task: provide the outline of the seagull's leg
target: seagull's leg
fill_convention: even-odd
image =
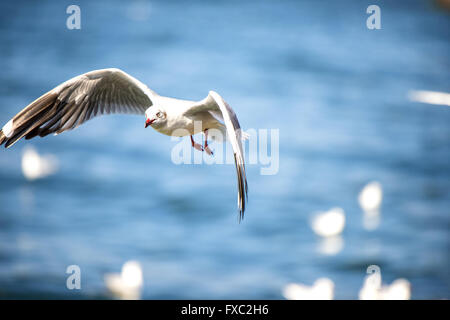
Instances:
[[[201,147],[203,146],[199,144],[194,141],[192,135],[190,136],[191,140],[192,147],[200,151],[204,151],[203,147]]]
[[[213,155],[213,153],[212,151],[208,146],[207,138],[208,134],[208,129],[206,129],[204,130],[205,140],[205,144],[204,149],[208,154],[209,155]]]

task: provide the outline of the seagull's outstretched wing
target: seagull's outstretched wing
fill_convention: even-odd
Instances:
[[[118,69],[103,69],[89,72],[66,81],[33,102],[11,119],[0,131],[0,145],[5,144],[6,149],[22,138],[30,139],[38,135],[43,137],[51,133],[59,134],[64,131],[73,129],[88,120],[98,115],[114,113],[125,113],[144,114],[146,109],[152,105],[152,98],[155,93],[137,79]]]
[[[238,202],[240,217],[240,221],[244,216],[245,206],[247,198],[248,188],[246,176],[244,157],[241,140],[242,132],[238,119],[234,111],[222,97],[214,91],[210,91],[208,97],[188,109],[185,113],[186,116],[193,115],[199,112],[209,112],[218,119],[223,121],[225,125],[229,141],[231,144],[233,149],[237,174],[238,194]]]

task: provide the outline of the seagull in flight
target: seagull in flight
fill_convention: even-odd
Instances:
[[[59,85],[34,101],[13,117],[0,131],[0,145],[5,144],[6,148],[10,147],[22,138],[29,139],[39,136],[43,137],[53,133],[57,135],[67,130],[71,130],[96,116],[107,114],[140,114],[145,115],[145,127],[150,126],[160,133],[171,136],[183,136],[190,135],[192,148],[212,154],[207,142],[209,129],[216,129],[226,135],[233,148],[237,176],[239,221],[243,218],[246,204],[248,190],[242,144],[242,131],[235,112],[220,95],[211,90],[207,97],[200,101],[182,100],[159,95],[137,79],[119,69],[109,68],[89,72],[75,77]],[[205,138],[204,147],[193,140],[192,135],[203,131]],[[202,124],[194,126],[194,122]]]

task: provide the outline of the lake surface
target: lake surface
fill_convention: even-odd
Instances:
[[[0,150],[0,298],[110,298],[103,279],[106,273],[117,272],[128,259],[141,262],[144,278],[143,299],[282,299],[282,287],[291,282],[310,284],[322,276],[335,282],[335,299],[357,299],[368,265],[380,266],[384,284],[403,277],[412,283],[412,298],[450,299],[450,108],[411,102],[407,94],[412,90],[450,91],[450,15],[430,1],[375,1],[381,8],[381,30],[369,30],[366,25],[368,1],[255,1],[77,1],[81,9],[81,30],[66,29],[66,1],[3,1],[0,5],[0,120],[1,126],[34,99],[69,78],[91,70],[111,67],[122,68],[160,94],[194,100],[204,99],[210,89],[219,92],[235,110],[244,129],[279,129],[279,171],[273,175],[261,175],[262,163],[248,164],[249,202],[244,221],[239,224],[237,219],[235,170],[233,165],[174,165],[170,155],[177,142],[144,126],[145,117],[113,115],[94,119],[72,132],[17,143],[12,149]],[[312,214],[340,206],[346,213],[346,224],[337,249],[331,255],[323,252],[323,242],[309,227]],[[21,156],[27,144],[58,159],[59,171],[43,179],[28,182],[21,172]],[[370,181],[379,181],[384,189],[380,225],[374,230],[366,230],[358,200],[359,191]],[[77,264],[81,270],[81,290],[66,289],[66,267]]]

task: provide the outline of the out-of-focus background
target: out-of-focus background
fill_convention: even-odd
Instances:
[[[55,137],[21,141],[9,150],[0,149],[0,298],[112,298],[106,274],[119,273],[125,261],[137,261],[129,273],[142,272],[143,284],[139,289],[141,298],[285,299],[288,283],[311,285],[321,277],[333,281],[335,299],[358,299],[369,265],[379,266],[384,286],[402,277],[410,283],[411,298],[450,298],[449,228],[450,224],[450,107],[413,102],[408,98],[414,90],[450,92],[450,12],[433,1],[227,1],[1,1],[0,6],[0,127],[34,99],[69,78],[91,70],[111,67],[122,68],[160,94],[194,100],[204,99],[210,89],[219,92],[235,110],[244,129],[279,129],[279,172],[275,175],[260,175],[261,164],[248,165],[249,203],[244,222],[237,222],[235,168],[231,165],[175,165],[170,158],[175,142],[151,129],[145,130],[143,116],[108,116],[94,119],[78,129]],[[81,30],[66,29],[67,7],[73,3],[81,7]],[[366,7],[374,4],[381,8],[381,30],[368,30]],[[66,289],[67,266],[78,265],[81,271],[81,290]],[[40,179],[35,175],[37,153],[51,155],[43,158],[49,166]],[[379,207],[364,213],[363,205]]]

